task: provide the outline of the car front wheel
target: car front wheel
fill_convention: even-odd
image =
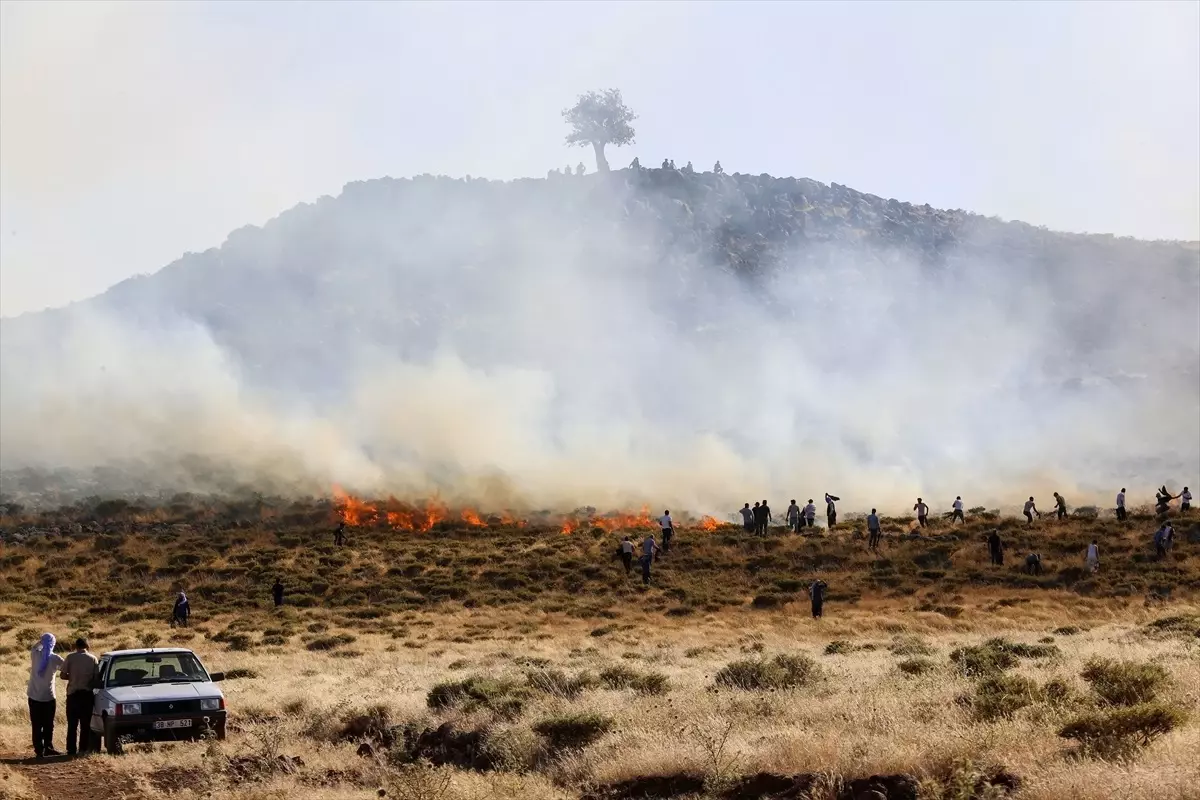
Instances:
[[[106,752],[111,755],[120,755],[122,752],[122,746],[119,736],[112,725],[106,725],[104,733],[104,744]]]

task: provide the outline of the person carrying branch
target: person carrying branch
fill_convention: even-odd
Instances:
[[[835,502],[841,499],[826,492],[825,495],[825,501],[827,505],[827,524],[829,529],[833,529],[836,525],[837,517]]]
[[[881,540],[881,530],[880,521],[876,509],[872,508],[870,513],[867,518],[867,525],[869,537],[868,545],[870,550],[877,550]]]
[[[1056,518],[1059,520],[1063,520],[1068,516],[1065,498],[1056,491],[1052,493],[1055,499],[1056,507]]]
[[[965,519],[963,511],[963,502],[960,496],[956,496],[956,498],[952,505],[953,511],[951,518],[951,524],[956,520],[965,524]]]
[[[1032,526],[1033,520],[1033,515],[1036,514],[1040,519],[1041,512],[1037,510],[1033,496],[1030,496],[1028,500],[1024,505],[1023,513],[1027,520],[1027,527]]]

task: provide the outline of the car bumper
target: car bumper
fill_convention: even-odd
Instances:
[[[182,714],[173,714],[108,717],[106,724],[109,732],[121,737],[129,736],[136,740],[148,741],[185,739],[199,737],[209,732],[223,735],[226,721],[226,710],[205,712],[190,712]],[[191,722],[183,726],[179,726],[180,721]]]

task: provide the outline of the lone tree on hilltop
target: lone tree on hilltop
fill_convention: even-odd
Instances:
[[[623,102],[620,89],[609,89],[602,92],[593,91],[580,96],[574,106],[561,113],[573,130],[566,137],[567,144],[575,146],[593,145],[598,172],[609,172],[609,166],[604,154],[604,147],[608,144],[619,146],[632,143],[635,132],[630,123],[638,117]]]

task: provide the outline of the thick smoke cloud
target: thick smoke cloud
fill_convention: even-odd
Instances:
[[[1075,504],[1104,502],[1123,484],[1134,499],[1162,482],[1200,484],[1200,265],[1180,246],[1149,275],[1128,254],[1152,253],[1151,245],[1114,241],[1080,249],[1077,261],[1041,246],[1055,235],[1022,227],[1023,252],[975,231],[930,262],[921,247],[884,247],[814,230],[769,243],[760,233],[768,179],[701,177],[682,193],[665,171],[666,190],[649,190],[627,174],[504,184],[427,179],[350,185],[343,196],[289,211],[263,228],[237,230],[220,250],[188,256],[152,277],[135,279],[86,304],[3,322],[0,350],[0,458],[8,493],[23,484],[22,468],[76,470],[77,492],[258,491],[323,496],[335,482],[365,494],[428,497],[494,509],[665,506],[725,516],[746,501],[840,494],[848,510],[908,508],[919,494],[939,509],[960,493],[969,505],[1008,506],[1059,489]],[[729,258],[725,235],[734,222],[743,233],[736,248],[761,246],[753,259]]]

